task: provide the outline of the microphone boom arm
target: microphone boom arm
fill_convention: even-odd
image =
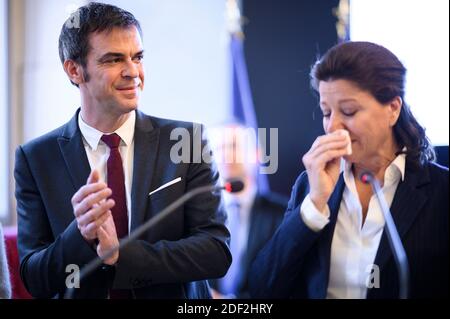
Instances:
[[[399,278],[399,299],[408,299],[409,283],[409,266],[407,256],[403,246],[388,206],[385,199],[378,181],[371,173],[364,173],[361,178],[363,182],[370,183],[380,205],[385,221],[385,228],[390,246],[397,266]]]
[[[161,211],[161,212],[134,230],[130,235],[130,236],[120,240],[119,245],[109,250],[103,258],[107,259],[113,255],[117,251],[122,249],[145,233],[148,230],[186,202],[197,195],[203,193],[211,191],[224,189],[224,187],[212,185],[206,185],[208,186],[203,186],[186,193]],[[81,269],[79,276],[80,281],[104,263],[102,258],[98,257],[94,259]],[[64,296],[65,299],[72,299],[75,288],[68,288]]]

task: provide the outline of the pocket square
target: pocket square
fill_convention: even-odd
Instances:
[[[181,177],[179,177],[162,185],[156,189],[152,191],[147,195],[150,196],[155,193],[159,191],[172,185],[181,181]]]

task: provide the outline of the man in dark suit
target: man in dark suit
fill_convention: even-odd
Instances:
[[[18,219],[18,243],[21,262],[21,275],[27,288],[33,296],[43,298],[62,297],[69,284],[75,285],[75,298],[210,298],[206,280],[224,275],[232,261],[228,247],[229,234],[224,225],[225,215],[220,206],[220,195],[209,192],[197,196],[186,203],[136,241],[108,258],[106,252],[117,245],[118,241],[188,191],[201,186],[214,185],[218,179],[217,171],[206,161],[195,157],[192,151],[193,140],[201,141],[202,148],[206,143],[201,138],[201,129],[189,123],[154,118],[137,111],[139,95],[144,86],[143,53],[140,25],[131,13],[110,5],[91,3],[78,9],[62,28],[59,45],[60,57],[70,81],[80,89],[81,107],[67,124],[18,148],[16,152],[15,176]],[[103,259],[103,265],[78,284],[68,279],[75,266],[80,268],[98,256]],[[180,129],[188,133],[188,160],[179,161],[172,150],[180,143],[172,138],[173,132]]]
[[[248,287],[248,277],[252,261],[257,255],[259,251],[271,237],[281,222],[286,208],[287,200],[278,194],[260,192],[258,186],[259,167],[258,160],[261,151],[257,145],[254,130],[241,124],[236,120],[232,120],[209,130],[209,135],[211,139],[221,177],[224,181],[236,179],[245,180],[245,187],[242,192],[230,194],[224,194],[224,201],[228,216],[227,225],[231,233],[231,241],[230,245],[233,258],[232,264],[226,275],[222,278],[210,281],[214,298],[249,298]]]

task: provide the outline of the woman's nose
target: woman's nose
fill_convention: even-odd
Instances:
[[[342,120],[338,114],[332,113],[327,121],[326,120],[325,128],[324,128],[327,134],[329,134],[339,129],[344,129],[345,127],[343,124]]]

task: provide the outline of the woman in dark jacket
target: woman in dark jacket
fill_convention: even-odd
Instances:
[[[369,42],[346,42],[331,48],[313,67],[311,73],[312,86],[319,95],[325,135],[318,137],[302,159],[307,171],[299,176],[293,188],[285,218],[275,234],[253,263],[250,281],[250,289],[253,297],[264,298],[399,298],[399,283],[397,270],[384,227],[385,223],[382,212],[370,186],[360,180],[362,172],[370,172],[380,182],[385,199],[390,208],[408,259],[410,272],[408,298],[448,297],[449,251],[449,228],[448,169],[433,163],[434,152],[423,130],[404,101],[405,68],[396,56],[384,47]]]

